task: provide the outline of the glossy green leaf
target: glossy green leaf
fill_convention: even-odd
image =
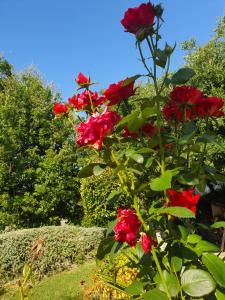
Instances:
[[[156,288],[154,289],[153,289],[149,291],[142,295],[142,299],[147,300],[168,300],[168,299],[167,295],[163,292]]]
[[[225,290],[223,293],[221,290],[217,289],[215,293],[216,297],[217,300],[225,300]]]
[[[96,256],[97,261],[98,260],[102,260],[106,255],[110,253],[113,246],[115,242],[115,241],[114,237],[108,237],[104,239],[103,239],[99,245]]]
[[[217,229],[221,228],[225,228],[225,221],[221,221],[217,222],[211,225],[211,227]]]
[[[156,111],[155,107],[149,107],[145,108],[145,109],[141,111],[141,114],[142,118],[147,119],[150,117],[155,116],[157,114]]]
[[[123,87],[124,87],[135,81],[143,75],[138,74],[136,75],[135,75],[124,80],[122,84],[120,85]]]
[[[125,292],[130,295],[132,296],[136,296],[141,294],[143,291],[144,286],[142,282],[135,280],[137,281],[132,282],[131,285],[129,285],[126,289],[125,287]]]
[[[182,287],[186,294],[193,297],[201,297],[205,296],[209,294],[215,290],[216,284],[211,275],[207,272],[203,270],[197,269],[192,269],[184,272],[181,277],[181,283]]]
[[[194,70],[190,68],[182,68],[180,69],[173,75],[171,79],[171,83],[174,85],[180,84],[184,84],[192,78],[195,74]]]
[[[182,266],[182,259],[176,256],[172,256],[171,261],[171,266],[173,271],[177,272],[181,270]]]
[[[101,175],[104,170],[107,166],[106,164],[105,164],[92,163],[84,167],[79,171],[78,176],[80,178],[84,178],[89,177],[93,175],[96,175],[96,176]],[[95,171],[95,174],[94,173]]]
[[[95,165],[93,169],[93,173],[96,177],[97,176],[101,175],[104,171],[105,168],[103,166],[103,169],[100,165],[96,165],[96,167]]]
[[[173,176],[174,176],[180,172],[176,169],[173,170],[167,170],[159,177],[152,180],[151,180],[150,184],[150,188],[154,191],[163,191],[167,189],[171,188],[171,183]]]
[[[193,212],[187,208],[183,207],[176,206],[172,207],[168,207],[163,209],[163,213],[169,214],[176,217],[183,218],[195,218],[195,216]]]
[[[190,234],[189,236],[188,234],[187,241],[187,242],[191,244],[195,244],[199,242],[201,239],[202,241],[202,237],[196,234]]]
[[[206,252],[218,252],[220,250],[216,245],[206,241],[202,240],[198,242],[195,247],[194,250],[199,256],[203,253]]]
[[[139,114],[138,117],[134,118],[128,122],[128,130],[131,132],[135,132],[139,130],[145,123],[145,119],[143,119]]]
[[[163,272],[163,276],[165,280],[169,293],[171,297],[176,297],[179,292],[180,287],[179,284],[179,283],[175,275],[172,272],[171,274],[164,270]],[[159,285],[158,283],[157,288],[163,292],[165,292],[164,286],[162,282],[159,282]]]
[[[217,283],[218,284],[224,288],[225,288],[225,263],[218,257],[214,255],[209,253],[205,253],[202,257],[202,261]]]
[[[121,119],[119,123],[118,122],[117,127],[122,127],[126,124],[127,124],[132,120],[137,118],[139,114],[139,113],[138,111],[134,111],[133,113],[128,115]]]

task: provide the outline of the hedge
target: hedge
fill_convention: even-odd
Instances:
[[[71,268],[75,264],[77,264],[94,257],[99,243],[105,235],[105,228],[85,228],[73,226],[51,226],[40,228],[26,229],[0,234],[0,282],[6,282],[14,279],[21,275],[21,272],[24,265],[30,258],[31,249],[36,239],[41,238],[44,240],[41,256],[35,261],[33,268],[34,275],[39,279],[45,275]]]
[[[131,205],[130,201],[126,197],[125,195],[121,195],[116,201],[108,201],[107,199],[111,192],[115,190],[118,190],[120,185],[117,176],[113,174],[112,170],[110,168],[106,168],[101,176],[92,176],[81,180],[81,184],[80,191],[82,204],[83,208],[84,216],[82,223],[82,225],[87,226],[105,226],[116,217],[117,209],[121,207],[127,207]]]

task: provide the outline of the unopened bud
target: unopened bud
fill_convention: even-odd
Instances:
[[[159,5],[155,5],[154,8],[155,13],[156,17],[161,18],[164,10],[161,4],[157,4]]]
[[[138,30],[137,34],[136,32],[136,37],[137,41],[141,42],[142,41],[148,36],[152,34],[154,31],[153,27],[151,26],[149,27],[144,27]]]

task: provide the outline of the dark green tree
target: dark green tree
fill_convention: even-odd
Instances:
[[[2,229],[7,225],[15,225],[19,227],[29,227],[50,224],[57,224],[61,218],[65,218],[77,224],[80,220],[81,212],[78,204],[79,200],[79,184],[76,177],[78,168],[76,167],[77,156],[71,127],[66,120],[59,120],[55,118],[52,112],[53,103],[59,99],[59,95],[55,94],[51,87],[46,87],[38,75],[33,72],[25,72],[18,76],[12,73],[12,69],[4,66],[10,66],[3,58],[0,63],[0,75],[2,88],[0,91],[0,228]]]

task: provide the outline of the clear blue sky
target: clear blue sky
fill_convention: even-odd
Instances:
[[[0,51],[15,67],[16,72],[34,64],[43,76],[46,82],[54,82],[56,89],[61,90],[65,100],[74,93],[76,86],[73,80],[80,70],[85,74],[90,74],[92,78],[100,83],[99,88],[107,87],[111,83],[116,82],[128,76],[144,72],[141,64],[138,59],[138,54],[135,48],[133,35],[124,32],[120,22],[127,7],[135,7],[143,2],[136,0],[88,0],[84,1],[74,0],[0,0],[0,9],[1,13],[0,24]],[[211,37],[218,17],[223,15],[225,7],[224,0],[161,0],[165,10],[164,16],[165,22],[163,29],[163,36],[171,45],[176,41],[178,45],[183,41],[194,37],[202,44],[206,43]],[[173,70],[182,65],[182,52],[178,46],[171,62]]]

